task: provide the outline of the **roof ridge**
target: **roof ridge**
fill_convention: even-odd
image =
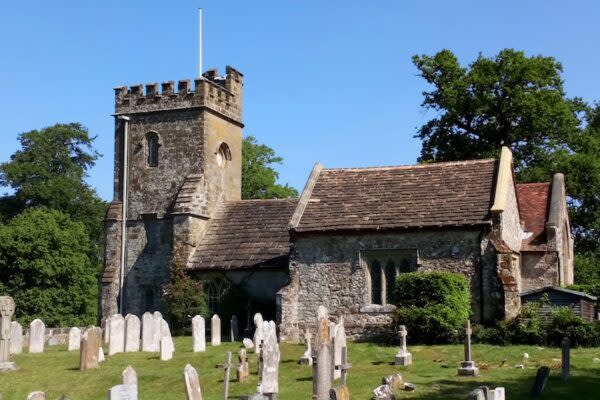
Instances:
[[[352,171],[375,170],[385,170],[408,169],[418,168],[437,167],[441,167],[451,165],[466,165],[484,163],[495,162],[498,160],[494,158],[485,158],[487,159],[467,160],[456,161],[438,162],[406,165],[386,166],[357,167],[324,168],[323,167],[323,171]]]

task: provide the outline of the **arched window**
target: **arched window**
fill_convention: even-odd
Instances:
[[[151,167],[157,167],[159,162],[159,148],[160,146],[158,133],[154,132],[150,132],[146,134],[147,148],[147,165]]]
[[[230,149],[228,145],[224,142],[219,146],[219,148],[216,154],[216,159],[217,163],[220,167],[225,165],[227,161],[231,161],[232,158]]]
[[[391,305],[393,298],[393,294],[395,286],[396,278],[398,274],[397,268],[393,260],[389,258],[385,266],[386,295],[386,303]]]
[[[375,304],[382,305],[382,269],[380,264],[378,260],[374,260],[370,267],[371,283],[371,304]]]

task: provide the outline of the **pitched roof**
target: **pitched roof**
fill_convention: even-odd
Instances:
[[[598,299],[597,297],[584,292],[577,291],[560,287],[555,287],[549,286],[547,287],[537,288],[526,291],[519,294],[522,297],[537,293],[546,293],[551,291],[555,291],[564,293],[589,300],[593,301],[597,301]]]
[[[546,239],[546,231],[545,226],[548,219],[551,184],[547,182],[539,183],[517,184],[517,195],[518,199],[520,216],[524,226],[524,230],[532,235],[523,240],[523,244],[525,251],[530,247],[545,243]]]
[[[497,161],[493,159],[479,160],[425,164],[409,166],[369,168],[325,169],[321,170],[314,184],[310,193],[303,193],[303,198],[307,198],[306,205],[297,223],[290,227],[298,232],[373,229],[388,229],[417,227],[470,226],[490,223],[490,208],[494,192]]]
[[[289,254],[289,239],[288,224],[297,203],[297,199],[275,199],[273,200],[246,200],[222,203],[217,209],[207,228],[208,229],[188,264],[188,269],[236,269],[253,267],[271,261],[275,263],[284,256],[286,260]]]

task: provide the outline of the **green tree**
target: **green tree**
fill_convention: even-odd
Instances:
[[[184,267],[173,264],[171,267],[171,281],[164,287],[164,295],[168,306],[171,325],[175,333],[182,335],[189,335],[191,332],[191,319],[196,315],[201,315],[208,318],[208,309],[202,283],[189,276]]]
[[[253,136],[248,136],[243,140],[242,155],[242,199],[261,199],[278,198],[297,197],[298,193],[296,189],[287,185],[281,185],[276,183],[279,174],[273,169],[272,164],[281,164],[282,158],[277,156],[272,148],[262,144],[259,144]]]
[[[12,296],[17,304],[17,316],[20,321],[26,324],[35,318],[40,318],[49,326],[83,326],[96,323],[97,307],[97,285],[95,266],[88,257],[89,239],[85,226],[80,222],[73,221],[69,216],[59,211],[45,208],[30,208],[13,218],[9,223],[0,225],[0,290]]]

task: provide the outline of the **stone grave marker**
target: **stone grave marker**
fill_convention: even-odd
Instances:
[[[244,338],[242,342],[244,347],[248,350],[249,349],[254,349],[254,344],[252,340],[253,339],[245,338]]]
[[[391,388],[386,384],[382,385],[381,385],[374,389],[373,394],[374,392],[374,399],[377,400],[395,400],[395,397],[393,392]]]
[[[108,355],[110,356],[115,354],[124,352],[125,346],[125,320],[121,314],[116,314],[111,316],[109,322],[110,330]]]
[[[562,342],[561,361],[561,378],[564,380],[568,380],[570,373],[570,341],[568,337],[564,337]]]
[[[257,369],[257,373],[259,377],[259,380],[262,375],[263,363],[263,353],[262,353],[264,346],[264,340],[261,340],[261,342],[259,346],[259,350],[257,360],[258,367]]]
[[[238,364],[236,369],[237,375],[237,379],[240,383],[248,381],[250,375],[249,370],[249,365],[247,356],[247,352],[246,348],[242,347],[238,353]]]
[[[154,352],[160,352],[160,343],[162,335],[162,323],[163,319],[162,315],[159,311],[155,311],[152,316],[153,317],[152,324],[152,338],[151,340],[153,344],[152,347]]]
[[[80,370],[84,370],[96,368],[98,367],[99,359],[99,351],[103,348],[101,347],[102,341],[102,331],[100,327],[89,326],[84,332],[81,338],[80,349]]]
[[[103,338],[104,344],[108,344],[109,343],[110,335],[110,323],[109,325],[110,316],[108,317],[103,319],[102,322],[101,326],[103,331]]]
[[[205,321],[203,317],[199,315],[197,315],[192,318],[193,349],[194,352],[204,352],[206,349],[206,342]]]
[[[196,369],[189,364],[187,364],[184,369],[184,376],[186,387],[187,400],[202,400],[202,394],[198,374]]]
[[[36,319],[31,322],[30,326],[29,343],[29,353],[41,353],[44,351],[45,337],[45,324],[40,319]]]
[[[154,345],[153,338],[153,332],[154,322],[152,313],[146,311],[142,316],[142,336],[141,340],[142,344],[142,351],[147,352],[153,352],[157,350],[152,346]]]
[[[69,330],[68,347],[68,351],[73,351],[78,350],[80,349],[81,335],[81,330],[77,327],[73,327]]]
[[[261,341],[263,340],[262,330],[263,324],[263,318],[261,314],[257,312],[254,316],[253,321],[255,325],[255,330],[253,338],[254,348],[255,353],[259,355]]]
[[[467,320],[465,326],[465,333],[466,335],[465,340],[464,351],[464,355],[465,361],[461,362],[461,366],[458,370],[458,376],[471,376],[473,377],[478,375],[479,371],[475,363],[472,359],[472,354],[471,339],[472,331],[469,320]]]
[[[342,361],[342,349],[347,347],[347,342],[344,323],[343,317],[341,317],[339,323],[334,326],[333,330],[329,331],[334,333],[332,333],[333,359],[333,374],[334,380],[339,379],[342,371],[335,366],[339,365]]]
[[[137,374],[135,370],[135,369],[130,366],[128,366],[122,373],[123,384],[126,385],[133,385],[137,387],[138,383]]]
[[[405,326],[401,324],[398,334],[400,338],[400,342],[401,346],[398,352],[395,357],[395,365],[407,366],[412,364],[412,355],[407,349],[407,341],[406,339],[407,335],[407,331]]]
[[[167,361],[172,359],[174,350],[174,345],[168,325],[165,320],[163,324],[161,339],[160,342],[160,359],[163,361]]]
[[[14,363],[10,361],[11,337],[12,319],[15,309],[15,302],[10,296],[0,296],[0,371],[8,371],[17,369]]]
[[[137,390],[137,386],[131,385],[120,384],[112,387],[109,391],[109,400],[138,400]]]
[[[46,395],[44,392],[40,391],[36,391],[29,393],[29,395],[27,396],[27,400],[46,400]]]
[[[335,366],[336,371],[340,371],[340,373],[341,381],[342,385],[347,385],[347,374],[348,370],[352,367],[352,365],[348,363],[347,354],[347,347],[343,347],[342,350],[341,355],[341,359],[340,363]]]
[[[216,314],[212,316],[211,323],[211,345],[213,346],[217,346],[221,344],[221,322],[219,316]]]
[[[544,366],[539,368],[536,375],[532,391],[532,399],[540,399],[544,390],[550,373],[550,369]]]
[[[12,321],[11,324],[10,354],[21,354],[23,350],[23,332],[22,325],[16,321]]]
[[[224,390],[223,399],[226,400],[228,399],[229,390],[229,386],[230,372],[232,366],[231,361],[232,357],[232,353],[228,351],[226,358],[225,363],[216,365],[216,368],[219,368],[224,370]]]
[[[127,314],[125,318],[125,352],[139,352],[140,348],[141,323],[139,318],[135,315],[131,314]]]
[[[328,318],[328,312],[325,307],[319,306],[317,313],[318,317],[317,326],[317,333],[315,337],[315,344],[314,348],[315,354],[313,357],[313,400],[328,400],[333,380],[333,370],[331,367],[333,360],[331,339],[330,336]]]
[[[496,388],[488,391],[487,396],[487,400],[505,400],[505,388],[503,387],[498,387]]]
[[[230,336],[231,342],[235,342],[238,339],[239,335],[239,329],[238,320],[237,316],[233,315],[231,318],[230,323]]]
[[[487,400],[486,389],[488,388],[479,387],[469,392],[468,397],[469,400]]]
[[[386,376],[382,378],[382,384],[388,385],[391,388],[392,392],[398,391],[404,389],[405,385],[405,384],[401,375],[399,374],[394,374],[392,375]]]
[[[312,366],[313,362],[312,354],[312,350],[311,341],[312,335],[308,329],[305,333],[305,350],[299,362],[299,364]]]
[[[279,392],[279,364],[281,355],[277,338],[276,325],[272,320],[268,324],[268,330],[266,331],[262,353],[263,363],[261,381],[262,394],[270,395],[268,397],[275,397]]]
[[[349,390],[347,386],[343,384],[336,388],[332,388],[330,391],[330,395],[329,400],[349,400],[350,398]]]
[[[100,346],[98,350],[98,362],[101,362],[105,361],[105,356],[104,351],[102,346]]]

